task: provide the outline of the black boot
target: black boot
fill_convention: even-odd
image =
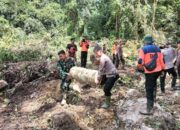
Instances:
[[[177,77],[173,77],[171,86],[172,88],[172,90],[176,90],[176,83]]]
[[[146,110],[142,110],[141,109],[140,114],[145,115],[153,115],[153,101],[147,100],[147,106]]]
[[[153,93],[153,97],[155,103],[156,101],[156,99],[157,87],[155,87]],[[153,102],[152,106],[153,108],[153,104],[154,104]]]
[[[160,77],[160,82],[161,92],[164,93],[165,93],[165,81],[164,77]]]

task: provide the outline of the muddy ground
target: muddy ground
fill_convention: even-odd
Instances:
[[[144,76],[140,76],[141,78],[132,78],[133,76],[125,74],[121,74],[121,78],[119,80],[116,84],[112,91],[113,95],[111,104],[112,103],[111,107],[107,110],[100,108],[100,106],[103,100],[103,93],[102,88],[95,86],[88,85],[84,85],[78,86],[80,91],[72,91],[68,93],[67,100],[67,104],[62,105],[61,102],[62,98],[62,94],[59,88],[60,84],[60,79],[46,77],[42,78],[40,76],[36,79],[26,83],[17,82],[15,86],[12,86],[0,92],[0,130],[120,130],[124,129],[119,120],[117,114],[117,110],[122,102],[128,98],[127,93],[129,89],[137,89],[140,93],[137,98],[141,98],[146,96],[145,95],[142,81]],[[168,78],[167,85],[167,89],[166,94],[161,94],[158,87],[157,101],[164,110],[169,113],[174,117],[175,121],[175,127],[177,130],[180,129],[180,96],[179,91],[174,92],[170,90],[169,83],[170,85],[170,81]],[[159,121],[155,121],[158,123],[148,122],[151,128],[157,129],[161,129],[158,125]],[[126,68],[127,71],[130,68]]]

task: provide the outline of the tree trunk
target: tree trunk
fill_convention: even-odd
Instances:
[[[153,14],[152,25],[152,29],[155,30],[156,30],[155,27],[155,18],[157,5],[157,0],[154,0],[153,9]]]

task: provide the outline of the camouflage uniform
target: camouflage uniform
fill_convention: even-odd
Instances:
[[[75,62],[74,58],[66,58],[66,59],[62,61],[63,60],[59,60],[57,64],[57,67],[59,71],[59,75],[61,80],[62,80],[61,84],[60,88],[61,86],[62,91],[69,91],[69,86],[71,82],[71,81],[68,77],[68,75],[67,75],[72,67],[75,66]]]

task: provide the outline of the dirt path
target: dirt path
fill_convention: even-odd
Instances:
[[[65,128],[73,128],[85,130],[118,130],[119,126],[118,125],[116,113],[117,106],[125,99],[127,91],[131,88],[139,89],[140,92],[144,90],[144,88],[139,86],[139,88],[132,84],[130,84],[131,80],[127,79],[120,79],[122,80],[113,90],[112,102],[112,106],[107,110],[99,108],[103,99],[103,93],[102,88],[98,88],[93,86],[83,86],[81,93],[75,92],[70,92],[68,96],[66,105],[61,105],[62,93],[60,93],[59,88],[60,83],[59,80],[54,80],[42,82],[36,86],[37,85],[30,84],[21,87],[8,98],[3,94],[1,92],[0,101],[0,130],[53,130],[52,125],[53,124],[52,120],[52,116],[64,113],[68,115],[75,122],[70,124],[63,123],[60,125],[69,125],[67,126],[61,126],[62,130],[65,130]],[[160,105],[167,111],[173,114],[176,118],[178,124],[180,120],[180,100],[179,92],[171,92],[169,86],[167,89],[166,95],[161,95],[159,91],[157,95],[157,100]],[[59,122],[63,122],[64,118],[62,119],[60,118]],[[141,96],[144,97],[144,92]]]

